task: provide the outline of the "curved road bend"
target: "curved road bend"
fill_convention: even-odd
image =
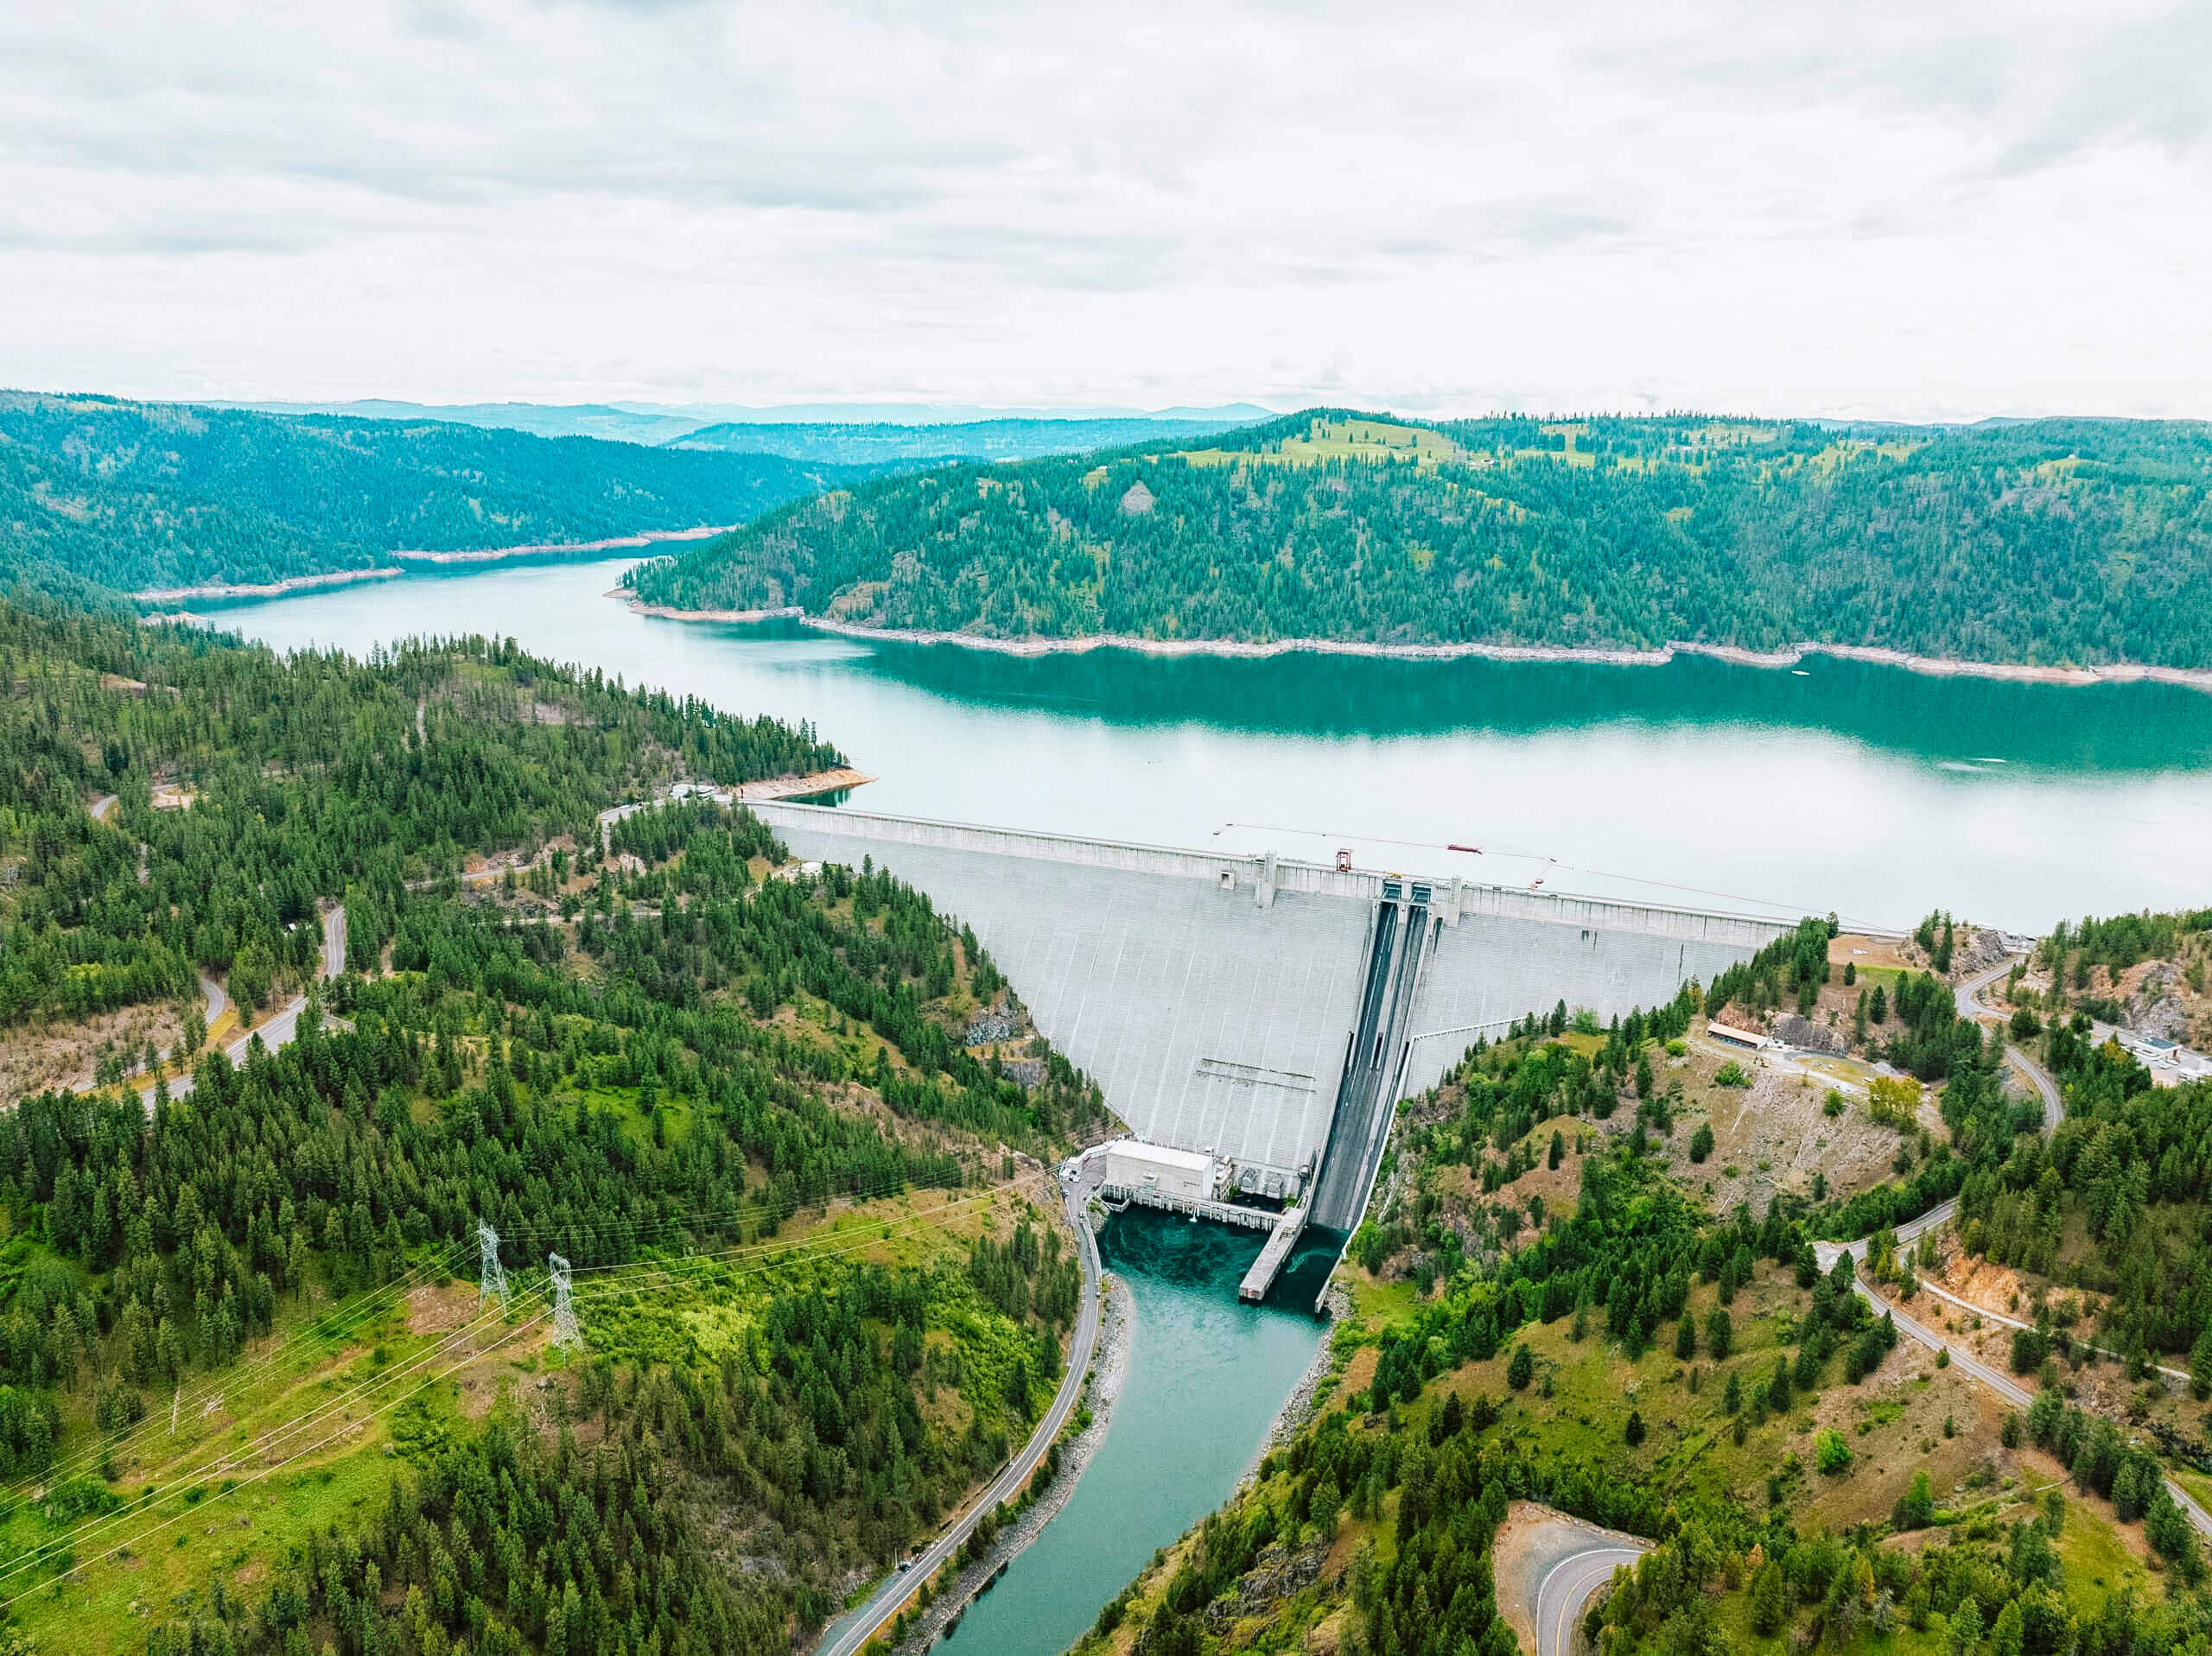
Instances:
[[[1087,1187],[1078,1183],[1073,1189],[1061,1185],[1068,1218],[1077,1234],[1084,1279],[1084,1291],[1062,1382],[1052,1402],[1024,1448],[954,1523],[904,1570],[894,1570],[861,1607],[818,1647],[815,1656],[852,1656],[889,1621],[918,1587],[956,1553],[985,1514],[1019,1493],[1064,1429],[1081,1396],[1094,1354],[1100,1318],[1101,1263],[1086,1209]]]
[[[299,1020],[307,1007],[306,996],[296,996],[258,1029],[244,1031],[224,1049],[232,1064],[243,1064],[252,1041],[257,1036],[272,1050],[289,1043],[296,1035]],[[324,916],[321,974],[326,980],[342,972],[346,949],[346,929],[343,904],[334,904]],[[222,989],[203,974],[200,984],[209,998],[208,1020],[211,1024],[228,1003]],[[171,1098],[188,1096],[195,1083],[195,1076],[188,1071],[168,1083]],[[155,1088],[149,1086],[139,1089],[142,1101],[150,1113]]]
[[[1950,1364],[1980,1381],[2016,1408],[2025,1409],[2033,1403],[2033,1394],[2011,1376],[1984,1364],[1902,1310],[1880,1298],[1854,1272],[1853,1287],[1877,1313],[1889,1312],[1899,1331],[1931,1351],[1950,1350]],[[2036,1061],[2008,1044],[2005,1056],[2043,1100],[2046,1135],[2054,1131],[2064,1116],[2063,1094],[2055,1079]],[[1958,1014],[1974,1019],[2003,1015],[1980,1000],[1980,992],[2011,971],[2011,960],[1961,982],[1955,991]],[[1899,1244],[1912,1241],[1924,1232],[1951,1221],[1957,1207],[1955,1197],[1896,1229]],[[2164,1478],[2164,1487],[2201,1534],[2212,1539],[2212,1514],[2171,1478]],[[1847,1252],[1855,1262],[1863,1261],[1868,1243],[1863,1239],[1847,1247],[1833,1243],[1815,1244],[1815,1253],[1824,1269],[1832,1268],[1838,1256]]]
[[[1633,1564],[1643,1556],[1643,1549],[1618,1545],[1598,1547],[1572,1555],[1552,1566],[1541,1581],[1533,1613],[1536,1656],[1571,1656],[1575,1649],[1580,1614],[1592,1597],[1611,1583],[1615,1569]]]
[[[2008,1044],[2005,1054],[2017,1072],[2031,1085],[2043,1100],[2046,1136],[2056,1131],[2064,1116],[2063,1095],[2055,1080],[2037,1063]],[[1979,1022],[1984,1017],[2003,1019],[2006,1014],[1980,1000],[1981,992],[2011,971],[2013,961],[2010,959],[1959,984],[1955,992],[1957,1015]]]

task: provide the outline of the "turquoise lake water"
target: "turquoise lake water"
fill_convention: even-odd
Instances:
[[[536,650],[743,710],[808,719],[879,780],[854,796],[855,807],[1123,839],[1323,858],[1348,845],[1370,866],[1679,903],[1908,925],[1938,905],[1980,922],[2041,932],[2061,917],[2212,902],[2212,694],[2164,686],[2055,687],[1938,678],[1813,657],[1800,675],[1685,657],[1665,668],[1385,660],[1303,654],[1262,660],[1164,659],[1113,650],[1026,659],[961,649],[848,640],[784,624],[707,625],[643,619],[604,596],[626,563],[620,561],[405,579],[211,612],[224,624],[283,647],[320,642],[358,651],[408,633],[497,631]]]

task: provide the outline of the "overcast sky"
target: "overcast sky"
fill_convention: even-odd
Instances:
[[[728,5],[715,0],[362,0],[283,7],[73,0],[0,12],[0,384],[166,397],[719,401],[909,398],[995,403],[1345,402],[1420,411],[1662,408],[1946,417],[2054,411],[2212,415],[2212,5],[1984,3],[1410,3]]]

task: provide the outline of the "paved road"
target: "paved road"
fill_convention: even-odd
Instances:
[[[296,996],[259,1028],[242,1032],[223,1049],[233,1065],[243,1063],[256,1036],[271,1050],[287,1044],[296,1037],[299,1020],[307,1006],[306,996]],[[334,904],[323,918],[322,976],[334,977],[343,969],[346,931],[344,906]],[[202,974],[202,988],[210,995],[209,1023],[227,1003],[219,987]],[[196,1078],[188,1072],[169,1082],[169,1093],[172,1099],[190,1095]],[[150,1112],[155,1088],[150,1086],[141,1088],[140,1096]]]
[[[1084,1186],[1071,1190],[1062,1186],[1069,1219],[1077,1238],[1084,1280],[1084,1295],[1063,1380],[1053,1401],[1022,1450],[951,1526],[914,1560],[910,1569],[892,1573],[852,1617],[833,1625],[834,1636],[826,1634],[815,1656],[851,1656],[890,1621],[915,1589],[955,1554],[986,1513],[1018,1494],[1065,1425],[1081,1395],[1094,1353],[1100,1319],[1101,1265],[1087,1212],[1083,1205]]]
[[[2026,1409],[2034,1400],[2032,1393],[2011,1375],[1986,1365],[1904,1311],[1881,1299],[1854,1273],[1853,1287],[1877,1313],[1889,1312],[1900,1333],[1935,1352],[1949,1348],[1951,1365],[1979,1380],[2017,1408]],[[2063,1120],[2063,1097],[2054,1078],[2028,1055],[2007,1046],[2006,1057],[2044,1100],[2046,1135]],[[2009,973],[2012,962],[2009,960],[1958,985],[1955,999],[1959,1015],[1973,1018],[2002,1016],[1979,999],[1983,989]],[[1915,1240],[1923,1232],[1949,1221],[1956,1209],[1955,1198],[1896,1228],[1900,1246]],[[2165,1478],[2164,1486],[2202,1535],[2212,1539],[2212,1515],[2171,1478]],[[1863,1261],[1868,1243],[1863,1240],[1846,1247],[1833,1243],[1815,1244],[1815,1253],[1824,1269],[1832,1268],[1838,1256],[1847,1252],[1855,1261]]]
[[[1610,1583],[1616,1568],[1634,1564],[1643,1555],[1643,1549],[1609,1545],[1574,1554],[1553,1565],[1540,1583],[1533,1614],[1536,1656],[1571,1656],[1577,1646],[1580,1617],[1591,1597]]]
[[[2015,1329],[2031,1329],[2035,1324],[1978,1305],[1923,1279],[1920,1284],[1921,1290],[1988,1321]],[[2173,1380],[2186,1382],[2190,1378],[2188,1372],[2153,1364],[2155,1371]],[[2116,1361],[2122,1360],[2121,1354],[2093,1346],[2088,1348],[2101,1356]]]
[[[321,976],[327,980],[337,978],[344,973],[346,945],[346,923],[343,904],[334,904],[323,921],[324,939],[322,951]]]
[[[2037,1063],[2008,1044],[2005,1056],[2013,1068],[2039,1094],[2044,1104],[2046,1135],[2055,1132],[2064,1116],[2063,1095],[2055,1080]],[[2010,959],[1957,985],[1955,995],[1957,1015],[1978,1021],[1989,1017],[2003,1021],[2007,1014],[1981,1000],[1981,992],[1999,979],[2007,976],[2014,962]]]

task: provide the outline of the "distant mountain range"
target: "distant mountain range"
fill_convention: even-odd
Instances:
[[[912,466],[959,460],[1014,460],[1162,441],[1193,441],[1236,428],[1224,421],[1159,417],[1113,418],[1103,416],[1080,419],[1007,418],[919,425],[886,423],[723,423],[702,428],[668,445],[676,448],[774,454],[798,460],[853,465]]]
[[[594,541],[641,532],[728,525],[800,495],[876,473],[761,454],[666,449],[575,437],[555,439],[454,423],[265,414],[82,397],[0,391],[0,566],[17,581],[58,590],[43,568],[125,592],[218,583],[263,583],[388,564],[397,550],[466,551]]]
[[[794,606],[851,625],[1014,639],[1268,642],[1301,638],[1384,644],[1480,644],[1591,650],[1649,650],[1677,640],[1758,650],[1815,641],[1986,663],[2212,665],[2212,427],[2186,422],[2052,420],[1924,428],[1681,416],[1554,421],[1508,417],[1427,424],[1340,410],[1314,410],[1213,437],[882,478],[770,511],[734,533],[639,567],[630,578],[639,600],[684,612]]]
[[[1147,435],[1167,435],[1177,427],[1223,428],[1274,418],[1274,411],[1250,404],[1147,410],[1121,408],[988,408],[976,405],[918,403],[808,403],[756,407],[722,403],[680,404],[625,402],[559,405],[511,403],[440,405],[380,399],[340,402],[213,403],[201,405],[280,415],[318,415],[390,421],[436,421],[550,436],[588,436],[658,446],[674,442],[709,427],[846,426],[945,427],[988,423],[1007,426],[1031,422],[1160,422],[1164,429]],[[933,455],[979,453],[949,444],[931,450]],[[1134,435],[1095,438],[1086,446],[1141,440]],[[715,446],[733,449],[741,446],[726,441]],[[755,447],[750,452],[783,452]]]

